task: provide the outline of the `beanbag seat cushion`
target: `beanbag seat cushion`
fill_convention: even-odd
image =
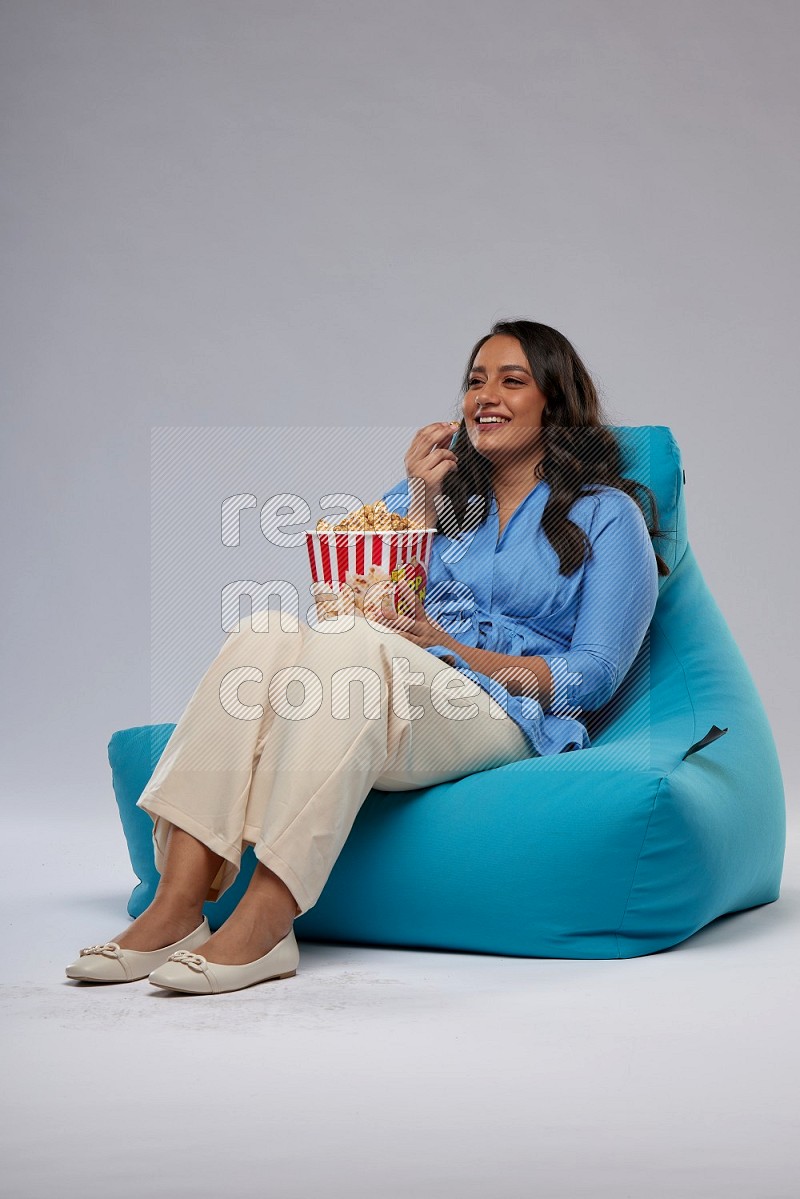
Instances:
[[[653,488],[666,537],[654,544],[672,571],[659,581],[659,597],[651,625],[636,660],[609,704],[586,717],[592,746],[576,752],[527,759],[450,782],[410,792],[369,792],[318,902],[294,922],[299,939],[581,959],[631,958],[677,945],[720,916],[778,900],[787,838],[784,790],[774,737],[752,677],[688,543],[681,453],[669,427],[615,427],[623,449],[625,474]],[[134,871],[139,879],[127,907],[132,918],[148,907],[158,881],[153,855],[151,817],[135,805],[171,735],[174,723],[115,731],[108,746],[112,781]],[[242,895],[256,862],[249,847],[234,885],[205,910],[213,929],[226,919]]]

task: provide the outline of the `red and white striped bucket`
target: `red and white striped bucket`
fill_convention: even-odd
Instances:
[[[339,615],[352,610],[353,604],[361,610],[379,607],[381,596],[390,593],[397,604],[394,587],[403,579],[424,601],[434,529],[414,529],[400,531],[330,531],[324,532],[306,531],[306,541],[313,583],[329,585],[314,590],[320,617]]]

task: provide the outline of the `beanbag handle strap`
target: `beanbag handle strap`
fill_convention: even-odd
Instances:
[[[690,747],[683,756],[683,761],[691,754],[703,748],[728,732],[728,728],[722,729],[713,724],[707,734]]]

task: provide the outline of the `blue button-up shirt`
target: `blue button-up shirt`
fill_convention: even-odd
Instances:
[[[498,541],[499,519],[496,499],[491,495],[487,519],[477,526],[467,518],[462,532],[449,537],[443,532],[434,536],[424,608],[427,614],[462,644],[514,656],[542,656],[553,676],[552,712],[545,712],[533,696],[513,696],[499,681],[472,669],[459,653],[444,645],[425,647],[488,691],[525,733],[534,756],[588,747],[591,741],[581,716],[606,704],[623,681],[644,640],[659,595],[656,557],[642,511],[632,498],[617,488],[603,486],[574,502],[568,517],[587,532],[594,552],[569,578],[559,574],[559,560],[540,523],[550,485],[541,479],[512,514]],[[405,479],[382,496],[389,510],[406,515],[410,502],[409,483]]]

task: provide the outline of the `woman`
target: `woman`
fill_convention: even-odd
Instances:
[[[88,947],[67,970],[67,977],[98,982],[149,980],[157,986],[196,993],[228,991],[296,973],[299,957],[292,921],[315,904],[369,790],[413,790],[536,755],[584,748],[590,740],[579,716],[608,702],[629,670],[644,640],[655,607],[659,575],[669,571],[651,543],[660,533],[654,495],[645,485],[620,477],[620,448],[602,417],[595,387],[571,344],[554,329],[531,321],[499,322],[472,350],[463,384],[459,428],[450,448],[454,422],[426,425],[415,434],[405,458],[406,478],[424,481],[384,495],[389,508],[422,517],[436,530],[425,602],[402,618],[387,604],[377,619],[336,620],[326,632],[305,623],[289,633],[273,618],[267,631],[230,633],[187,706],[138,804],[153,816],[155,857],[161,878],[153,903],[114,942]],[[212,936],[201,907],[231,885],[246,844],[252,844],[258,861],[246,893],[226,923]],[[289,700],[288,686],[300,683],[301,701]],[[647,519],[636,496],[645,493],[652,513]],[[352,680],[364,702],[351,705]]]

